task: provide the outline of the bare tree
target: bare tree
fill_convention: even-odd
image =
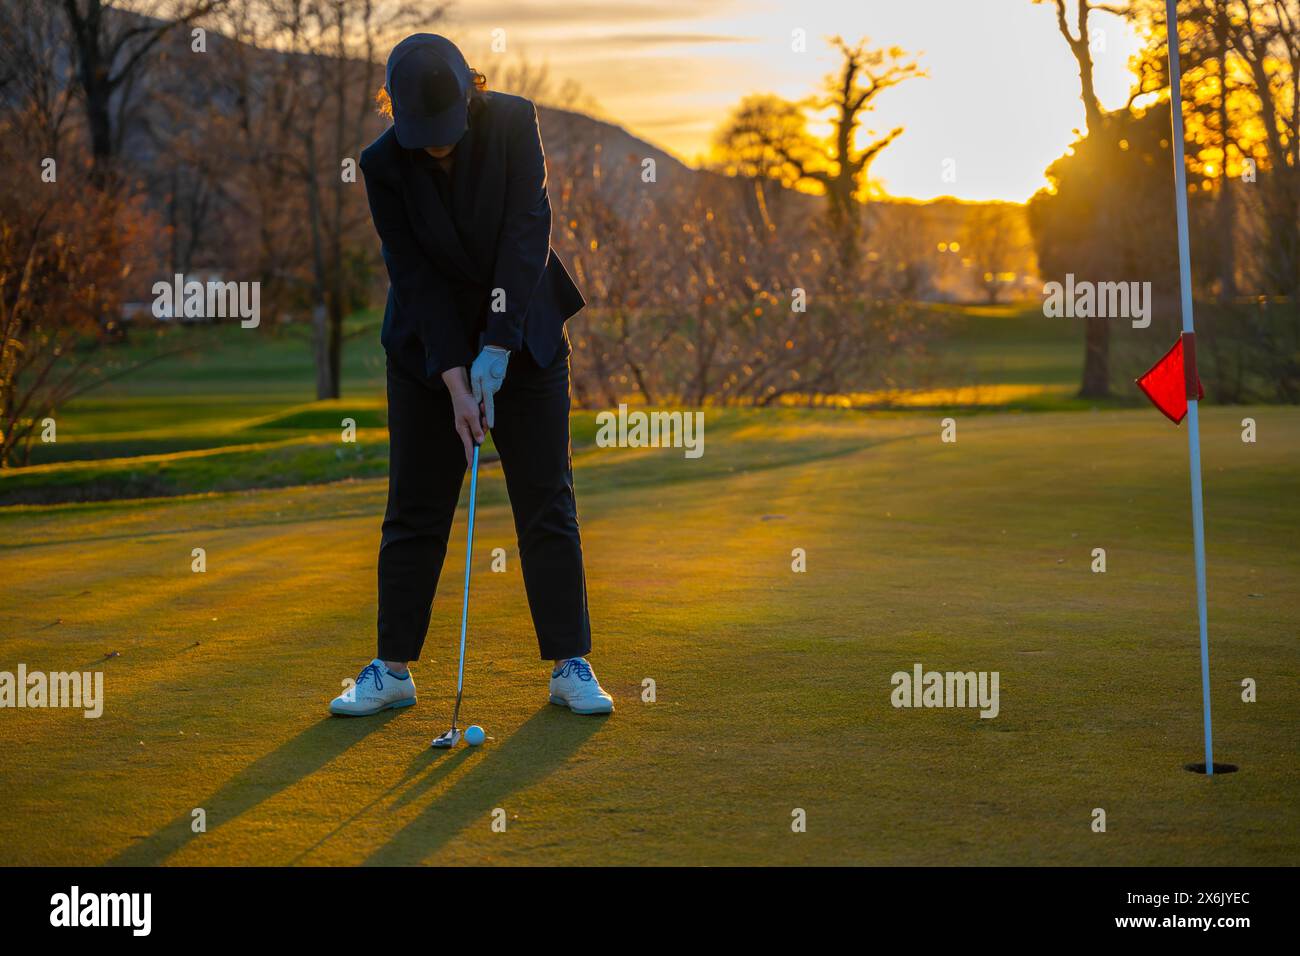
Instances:
[[[126,9],[102,0],[62,0],[74,52],[90,137],[95,172],[94,181],[103,187],[111,180],[111,165],[118,139],[113,130],[113,98],[132,82],[162,38],[178,26],[189,24],[210,12],[227,0],[157,0],[135,3]]]
[[[65,54],[68,44],[66,25],[60,12],[48,4],[32,4],[15,0],[0,0],[0,101],[10,122],[16,124],[12,132],[37,148],[41,157],[58,158],[66,136],[76,88],[76,78],[72,62]]]
[[[831,226],[838,237],[840,265],[846,272],[856,267],[861,228],[861,200],[865,200],[864,186],[871,162],[904,131],[900,126],[862,148],[856,146],[857,131],[865,113],[870,112],[877,97],[886,90],[908,80],[925,75],[918,62],[900,48],[874,49],[863,39],[852,45],[837,35],[830,40],[844,58],[839,71],[826,79],[827,94],[811,100],[813,107],[832,110],[833,135],[820,165],[805,170],[803,175],[823,185],[828,199]]]
[[[1271,277],[1277,291],[1294,296],[1300,289],[1300,2],[1293,0],[1224,3],[1228,8],[1222,19],[1228,42],[1248,68],[1264,131],[1264,145],[1271,173],[1267,181],[1269,194],[1265,213],[1271,249]]]
[[[1092,14],[1100,11],[1122,16],[1127,12],[1127,5],[1098,3],[1091,0],[1075,0],[1075,21],[1073,31],[1070,23],[1066,0],[1034,0],[1035,3],[1050,2],[1054,5],[1058,29],[1078,64],[1080,80],[1080,94],[1085,113],[1088,135],[1100,139],[1107,136],[1106,116],[1096,93],[1092,47],[1094,40],[1090,23]],[[1107,397],[1110,393],[1110,324],[1106,317],[1085,318],[1085,357],[1080,390],[1080,397]],[[1097,210],[1095,228],[1101,235],[1111,231],[1107,208],[1103,206]]]
[[[57,7],[2,1],[0,10],[0,165],[12,173],[0,180],[0,467],[26,463],[33,434],[68,400],[138,366],[116,368],[102,346],[118,332],[120,307],[126,281],[155,255],[159,227],[143,201],[92,188],[94,166],[83,127],[72,122],[71,105],[77,85],[66,26]]]
[[[65,159],[58,184],[42,184],[34,189],[27,177],[0,190],[0,467],[27,463],[31,439],[46,418],[67,402],[113,376],[140,366],[113,371],[100,346],[113,330],[102,318],[118,314],[125,277],[149,254],[148,242],[158,231],[151,215],[137,202],[126,202],[96,189],[87,188],[89,158]],[[13,133],[20,124],[4,121],[0,123],[0,162],[8,169],[31,168],[26,144]]]
[[[736,177],[745,192],[757,228],[764,233],[776,232],[777,226],[773,206],[785,192],[799,183],[813,166],[818,155],[818,146],[808,129],[805,115],[799,105],[770,94],[756,94],[743,99],[714,137],[715,168],[726,175]]]
[[[362,189],[354,170],[361,150],[384,127],[375,110],[375,96],[383,81],[383,63],[390,45],[416,24],[425,26],[441,17],[442,7],[429,8],[407,0],[232,0],[220,23],[237,43],[221,64],[225,83],[234,93],[235,110],[228,126],[238,149],[239,184],[234,198],[257,230],[255,271],[271,286],[277,303],[301,302],[312,318],[317,398],[338,398],[340,391],[345,318],[363,298],[354,262],[373,259],[368,253],[375,246]]]
[[[961,245],[972,261],[978,281],[984,291],[988,305],[997,303],[1003,290],[1015,276],[1016,263],[1024,260],[1024,222],[1018,207],[1002,203],[982,203],[971,208],[966,220]]]
[[[1058,29],[1068,46],[1078,65],[1081,90],[1081,99],[1085,110],[1088,132],[1099,135],[1105,123],[1105,115],[1096,92],[1092,51],[1094,39],[1090,25],[1091,14],[1096,10],[1123,16],[1129,11],[1125,3],[1114,4],[1098,3],[1091,0],[1075,0],[1075,22],[1073,30],[1070,23],[1067,0],[1034,0],[1035,3],[1050,2],[1054,4]]]
[[[1181,93],[1186,132],[1188,179],[1211,185],[1214,193],[1215,213],[1199,243],[1202,263],[1208,253],[1221,302],[1231,301],[1237,288],[1237,236],[1242,197],[1241,178],[1247,163],[1257,168],[1251,180],[1263,214],[1265,234],[1254,257],[1269,292],[1294,295],[1300,283],[1300,125],[1300,96],[1296,95],[1300,72],[1300,0],[1180,0],[1178,7],[1183,81]],[[1160,94],[1168,89],[1166,13],[1163,0],[1134,0],[1128,13],[1139,29],[1153,38],[1138,61],[1139,92]]]

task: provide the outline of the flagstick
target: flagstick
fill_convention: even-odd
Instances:
[[[1210,699],[1207,600],[1198,402],[1195,387],[1189,389],[1187,414],[1195,565],[1200,640],[1206,775],[1213,775],[1211,704]],[[1183,120],[1181,110],[1181,77],[1179,61],[1176,0],[1166,0],[1172,131],[1174,162],[1182,321],[1183,333],[1194,334],[1185,172]],[[1188,381],[1195,382],[1194,370]]]

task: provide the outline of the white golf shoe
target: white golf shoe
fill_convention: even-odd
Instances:
[[[404,707],[416,704],[416,694],[413,676],[409,672],[405,678],[396,678],[380,659],[375,659],[361,670],[354,685],[332,700],[329,709],[332,714],[344,716],[362,716],[371,715],[387,709]]]
[[[575,713],[584,715],[607,714],[613,711],[613,698],[601,688],[587,661],[580,657],[565,660],[552,674],[549,685],[549,699],[551,703],[568,707]]]

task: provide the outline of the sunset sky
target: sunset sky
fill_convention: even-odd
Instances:
[[[445,23],[434,27],[460,44],[473,64],[490,76],[503,55],[490,53],[491,31],[506,29],[507,58],[548,64],[553,78],[577,80],[609,120],[691,162],[703,153],[729,109],[748,93],[771,92],[796,100],[816,90],[837,62],[824,40],[837,33],[852,41],[867,35],[877,46],[899,46],[918,53],[929,75],[882,93],[868,126],[883,131],[902,124],[907,132],[873,164],[872,175],[890,195],[925,199],[937,196],[1023,201],[1044,183],[1043,169],[1064,151],[1084,122],[1075,61],[1056,29],[1054,7],[1025,0],[473,0],[458,0]],[[1104,106],[1118,106],[1127,99],[1131,78],[1127,63],[1139,42],[1124,20],[1095,13],[1097,80]],[[808,53],[791,52],[791,31],[807,30]],[[943,182],[940,174],[946,157],[956,160],[956,182]]]

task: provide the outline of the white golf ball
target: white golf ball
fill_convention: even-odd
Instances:
[[[486,738],[485,732],[481,726],[477,725],[471,725],[465,731],[464,736],[466,741],[469,745],[476,746],[482,744]]]

